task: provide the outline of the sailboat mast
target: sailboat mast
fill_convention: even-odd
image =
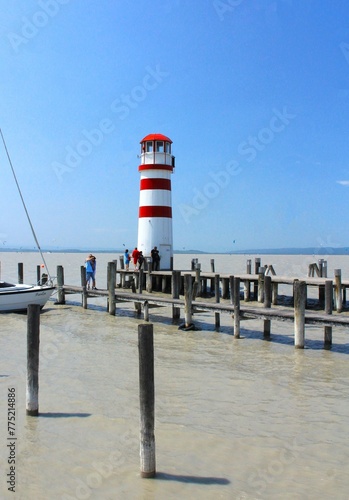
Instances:
[[[6,153],[12,172],[22,203],[29,223],[35,242],[39,251],[50,281],[51,281],[51,277],[44,257],[33,226],[26,206],[20,187],[18,182],[12,162],[9,154],[3,134],[1,129],[0,127],[0,132]]]

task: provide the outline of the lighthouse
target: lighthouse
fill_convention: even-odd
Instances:
[[[165,270],[169,270],[173,268],[173,247],[172,224],[171,183],[171,175],[174,171],[175,159],[172,153],[172,140],[161,134],[149,134],[140,141],[141,149],[141,163],[138,169],[140,173],[140,194],[139,209],[138,232],[138,250],[143,252],[144,257],[150,257],[152,249],[156,246],[160,255],[160,269]]]

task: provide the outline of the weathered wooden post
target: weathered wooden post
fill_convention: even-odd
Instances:
[[[248,279],[244,281],[244,301],[246,301],[246,302],[250,300],[251,292],[250,287],[251,289],[251,283],[249,279]],[[252,274],[252,263],[251,259],[248,259],[246,265],[246,273],[248,274]]]
[[[63,287],[64,285],[64,269],[62,265],[58,265],[57,268],[57,304],[65,304],[65,295]]]
[[[118,286],[117,281],[118,281],[117,276],[117,259],[115,259],[112,261],[115,265],[115,289]]]
[[[195,280],[197,283],[197,291],[196,295],[199,296],[201,296],[201,281],[200,277],[201,269],[201,264],[197,264],[195,270]]]
[[[167,276],[165,275],[164,274],[161,278],[161,289],[162,293],[166,293],[167,287]]]
[[[86,279],[86,268],[83,266],[80,267],[81,274],[81,278],[82,294],[82,305],[84,309],[87,309],[87,298]]]
[[[222,298],[224,299],[228,299],[229,297],[229,278],[223,278],[222,276]]]
[[[264,285],[265,269],[264,267],[260,267],[258,270],[258,302],[263,303],[264,301]]]
[[[144,270],[142,269],[139,270],[138,281],[138,293],[140,293],[141,295],[143,288],[144,274]]]
[[[149,321],[149,304],[147,300],[145,300],[143,305],[144,311],[144,321]]]
[[[342,289],[341,278],[341,269],[336,269],[334,270],[335,284],[335,299],[336,311],[338,312],[342,312],[342,309],[343,305],[341,289]]]
[[[272,282],[272,303],[273,305],[277,305],[278,291],[278,283],[276,282]]]
[[[139,367],[140,406],[140,467],[141,477],[146,478],[150,478],[155,477],[156,473],[155,436],[154,432],[155,414],[155,394],[154,371],[154,355],[153,332],[153,324],[140,324],[138,328]]]
[[[215,281],[214,277],[210,279],[210,291],[211,295],[215,295]],[[210,261],[211,269],[211,273],[215,273],[215,263],[214,259],[211,259]]]
[[[219,274],[215,274],[215,302],[218,303],[220,302],[220,276]],[[220,326],[220,314],[219,312],[215,312],[215,329],[218,330]]]
[[[254,274],[258,274],[259,270],[259,269],[261,266],[261,258],[255,258]],[[254,282],[253,287],[254,291],[253,292],[254,300],[258,300],[258,283]]]
[[[305,332],[305,313],[306,291],[306,285],[305,281],[299,281],[297,278],[294,282],[294,321],[295,343],[295,348],[304,348]]]
[[[203,296],[207,296],[207,278],[203,278],[201,281],[202,284],[201,293]]]
[[[185,321],[184,328],[188,328],[193,325],[192,324],[192,291],[193,293],[192,286],[192,279],[191,274],[184,274],[184,311]]]
[[[41,283],[41,266],[39,265],[37,265],[37,269],[36,274],[37,275],[36,284],[40,285]]]
[[[325,285],[325,313],[331,315],[333,310],[333,281],[331,280],[326,280]],[[324,329],[324,341],[325,347],[328,347],[332,345],[332,327],[330,326],[325,326]]]
[[[269,308],[271,307],[272,295],[272,289],[271,276],[265,274],[264,279],[264,306],[265,308]],[[264,338],[270,338],[271,326],[271,320],[265,319],[264,322]]]
[[[125,279],[126,275],[122,271],[125,269],[124,256],[119,256],[120,270],[120,286],[121,288],[125,288]]]
[[[233,291],[234,315],[234,337],[236,338],[240,338],[240,278],[236,277],[234,277]]]
[[[108,311],[110,315],[114,315],[115,317],[115,308],[116,302],[115,298],[116,276],[116,266],[115,261],[113,262],[108,262],[107,267],[107,273],[108,295]]]
[[[138,315],[142,314],[141,313],[141,303],[139,302],[134,302],[134,307],[137,314]],[[137,292],[136,287],[135,280],[132,280],[131,286],[132,292],[136,294]]]
[[[153,285],[152,269],[152,265],[151,262],[148,268],[146,279],[146,289],[148,293],[152,293]]]
[[[319,277],[327,277],[327,261],[323,259],[319,259],[318,262]]]
[[[232,306],[234,303],[234,276],[232,275],[230,275],[228,279],[229,279],[229,287],[231,291],[230,298],[230,302]]]
[[[23,263],[18,263],[18,282],[19,284],[23,284]]]
[[[40,334],[40,306],[36,304],[28,304],[27,325],[27,368],[26,391],[26,414],[32,416],[37,416],[39,412],[39,356]]]
[[[179,299],[180,291],[180,283],[181,275],[180,271],[172,271],[172,277],[171,286],[172,298],[177,299]],[[172,319],[175,320],[180,318],[180,308],[173,305],[172,308]]]

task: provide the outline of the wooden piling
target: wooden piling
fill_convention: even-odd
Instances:
[[[140,269],[138,275],[138,293],[140,293],[141,295],[143,288],[144,274],[144,270],[142,269]]]
[[[23,263],[18,263],[18,282],[19,284],[23,284]]]
[[[115,308],[116,302],[115,298],[116,276],[116,266],[115,262],[108,262],[107,267],[107,275],[108,297],[108,308],[107,308],[110,315],[114,315],[115,317]]]
[[[249,301],[251,297],[251,281],[248,279],[244,281],[244,301]],[[246,263],[246,273],[248,274],[252,274],[252,263],[251,259],[248,259]]]
[[[202,292],[201,291],[201,281],[200,277],[201,269],[201,264],[197,264],[196,266],[195,273],[195,280],[197,283],[197,291],[196,296],[198,296],[200,297]]]
[[[305,314],[306,292],[306,284],[304,281],[296,280],[294,282],[294,318],[295,348],[304,348],[305,332]]]
[[[146,289],[148,293],[152,293],[153,287],[152,267],[151,263],[150,264],[148,267],[148,269],[146,277]]]
[[[64,285],[64,269],[62,265],[58,265],[57,268],[57,304],[65,304],[65,295],[63,287]]]
[[[254,265],[255,263],[254,270],[255,274],[258,274],[259,270],[259,269],[261,266],[261,259],[259,258],[255,258],[255,260]],[[253,286],[253,296],[254,300],[258,300],[258,283],[254,283]]]
[[[335,284],[335,303],[336,311],[341,313],[343,305],[341,289],[342,289],[341,278],[341,269],[336,269],[334,270]]]
[[[325,313],[328,314],[332,314],[333,308],[333,281],[331,280],[326,280],[325,285]],[[332,345],[332,327],[330,326],[325,326],[324,329],[324,341],[325,347],[328,347]]]
[[[271,307],[272,297],[272,289],[271,276],[265,274],[264,279],[264,306],[265,308],[269,308]],[[264,325],[263,334],[266,339],[270,338],[271,326],[271,320],[267,319],[264,320]]]
[[[219,274],[215,274],[215,302],[218,303],[220,302],[220,285],[219,287],[220,281],[220,276]],[[220,326],[220,314],[219,312],[215,312],[215,326],[216,330],[218,330]]]
[[[144,303],[143,307],[144,309],[144,321],[149,321],[149,304],[147,300]]]
[[[214,259],[210,259],[211,271],[213,274],[215,271],[215,263]]]
[[[86,270],[85,266],[81,266],[80,269],[81,278],[82,294],[82,307],[85,309],[87,309],[87,298],[86,279]]]
[[[165,274],[163,277],[162,275],[161,284],[161,289],[162,293],[166,293],[167,287],[167,277]]]
[[[36,282],[39,286],[41,283],[41,267],[42,266],[38,265],[37,266],[36,274],[37,274]]]
[[[272,284],[272,303],[273,305],[277,305],[278,291],[278,283],[274,282]]]
[[[146,478],[152,478],[156,476],[155,436],[154,432],[155,412],[155,394],[154,371],[154,356],[153,333],[153,324],[140,324],[138,328],[139,367],[140,409],[140,467],[141,477]]]
[[[180,271],[172,271],[171,289],[172,297],[172,298],[177,299],[179,298],[180,293],[180,283],[181,275]],[[172,320],[176,320],[180,318],[180,308],[173,305],[172,308]]]
[[[257,293],[258,298],[258,302],[263,303],[264,301],[264,285],[265,269],[264,267],[260,267],[258,270],[258,295]]]
[[[234,317],[234,338],[240,338],[240,278],[236,277],[234,277],[233,288],[233,293]]]
[[[187,328],[192,325],[192,279],[191,274],[184,274],[184,309],[185,323],[184,327]]]
[[[27,368],[26,391],[26,414],[30,416],[38,416],[39,412],[39,355],[40,333],[40,306],[36,304],[28,304],[27,323]]]
[[[229,297],[229,278],[222,278],[222,298],[224,299],[228,299]]]
[[[139,302],[134,302],[134,308],[137,315],[141,315],[141,303]],[[132,294],[133,293],[137,293],[136,284],[134,279],[133,278],[131,285]]]

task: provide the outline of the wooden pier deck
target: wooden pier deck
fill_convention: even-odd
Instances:
[[[115,292],[115,303],[126,302],[140,303],[143,307],[147,304],[155,306],[172,306],[185,309],[185,300],[172,298],[168,296],[161,296],[157,294],[141,293],[134,293],[116,289]],[[275,308],[269,308],[249,303],[249,305],[240,306],[240,317],[247,319],[255,319],[272,320],[294,322],[294,312],[292,308],[279,306]],[[333,314],[320,313],[320,312],[307,310],[305,314],[305,323],[309,324],[327,326],[338,326],[349,327],[349,315],[345,315],[337,313]],[[192,302],[193,313],[204,311],[223,314],[227,314],[234,317],[234,305],[227,302],[221,302],[217,303],[208,301],[200,301],[196,300]],[[106,288],[96,290],[86,290],[87,298],[100,297],[109,297],[109,292]],[[83,287],[79,286],[63,285],[63,289],[66,294],[84,294]]]

